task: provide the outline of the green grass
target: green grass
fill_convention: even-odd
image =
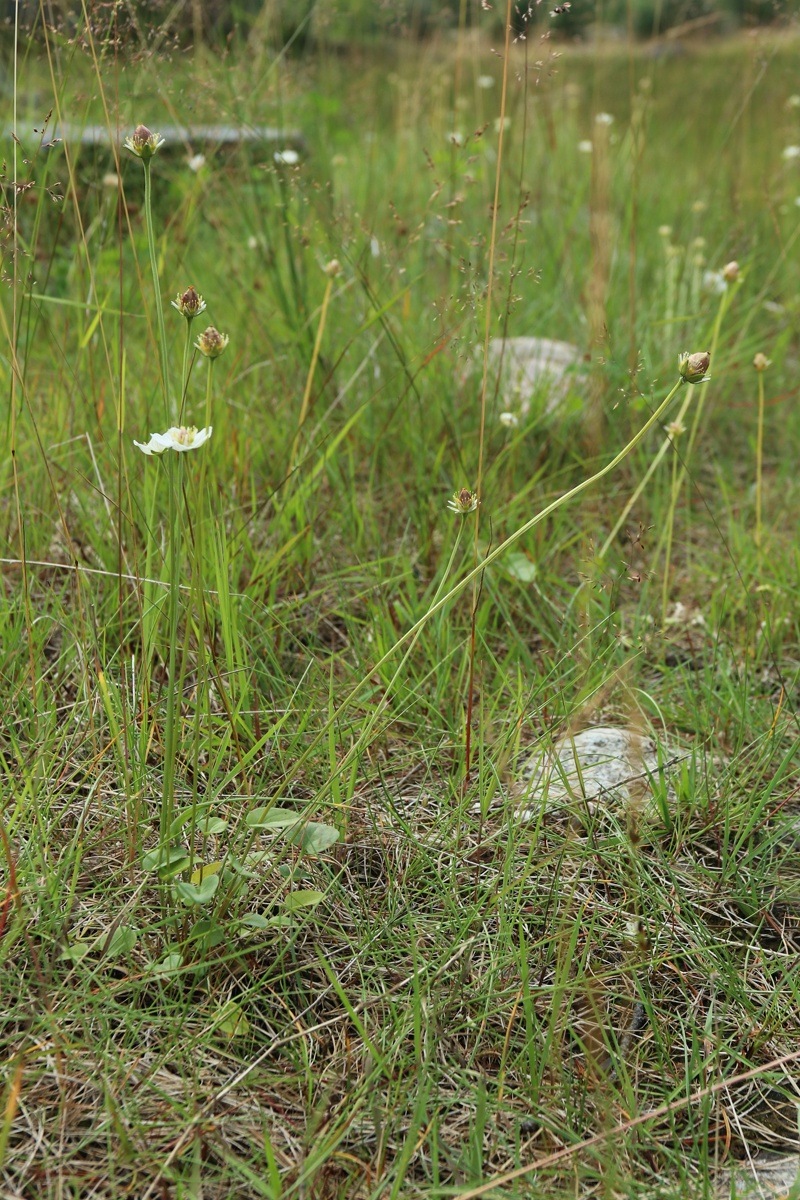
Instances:
[[[554,413],[540,395],[515,429],[499,424],[503,406],[489,378],[478,541],[481,556],[612,458],[675,383],[678,353],[710,346],[720,300],[702,289],[703,270],[739,260],[743,281],[729,292],[695,446],[676,503],[666,629],[661,624],[664,549],[673,473],[667,452],[606,555],[600,548],[663,440],[654,430],[612,476],[551,515],[483,573],[477,590],[470,773],[464,764],[472,632],[469,584],[378,668],[379,661],[476,562],[471,515],[446,576],[460,519],[445,508],[455,488],[477,486],[483,346],[503,60],[478,36],[292,59],[256,36],[224,56],[144,52],[125,62],[81,25],[78,39],[20,40],[17,165],[4,145],[2,524],[0,767],[0,1166],[4,1196],[349,1198],[711,1195],[716,1166],[763,1149],[796,1149],[795,1064],[759,1069],[800,1049],[797,971],[798,612],[796,392],[800,167],[781,152],[800,141],[795,39],[787,33],[685,47],[683,55],[520,42],[511,48],[490,332],[572,340],[588,360]],[[301,130],[307,146],[297,167],[276,166],[271,150],[214,156],[195,174],[180,155],[152,162],[158,264],[164,301],[194,283],[230,344],[214,368],[213,439],[185,458],[177,669],[176,845],[222,880],[209,902],[190,906],[146,864],[159,839],[169,669],[167,471],[131,446],[165,425],[139,163],[127,155],[121,192],[102,183],[112,163],[37,148],[47,112],[74,123],[105,120],[129,133],[139,121],[274,123]],[[650,730],[687,754],[652,822],[601,808],[587,818],[514,821],[514,782],[534,746],[602,722]],[[286,807],[340,835],[321,855],[297,833],[269,838],[248,813]],[[767,353],[762,548],[755,546],[756,351]],[[291,461],[331,258],[344,268],[335,281],[294,472]],[[205,423],[204,364],[189,373],[186,421]],[[172,379],[180,376],[184,322],[166,308]],[[612,113],[604,185],[595,113]],[[626,1035],[637,1001],[648,1018],[636,1037]]]

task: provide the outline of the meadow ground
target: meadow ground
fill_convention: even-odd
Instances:
[[[723,1163],[796,1147],[800,1047],[798,821],[798,352],[800,188],[799,42],[790,31],[639,46],[560,47],[535,35],[509,46],[477,36],[286,55],[265,38],[194,55],[150,44],[123,60],[102,29],[21,38],[16,87],[10,58],[3,84],[19,140],[4,142],[2,547],[1,552],[0,1156],[2,1197],[348,1197],[708,1196]],[[585,809],[574,819],[515,819],[514,781],[531,749],[592,724],[631,725],[685,756],[649,813]],[[46,121],[119,127],[208,121],[298,129],[303,141],[215,153],[159,150],[151,161],[153,238],[148,242],[143,162],[123,151],[120,176],[102,153],[40,146]],[[556,408],[543,387],[525,412],[481,376],[484,339],[504,333],[567,339],[586,357]],[[678,353],[713,349],[709,383],[686,387],[615,470],[535,523],[531,518],[614,459],[678,381]],[[214,426],[202,449],[147,457],[132,445],[171,425],[180,406],[182,425]],[[231,340],[213,366],[192,344],[211,321]],[[208,309],[191,324],[167,302],[192,283]],[[446,502],[461,487],[479,491],[478,512],[452,513]],[[530,529],[470,580],[474,567],[530,521]],[[684,434],[662,432],[687,399]]]

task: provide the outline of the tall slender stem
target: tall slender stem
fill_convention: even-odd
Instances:
[[[166,420],[170,422],[172,415],[170,411],[167,343],[163,309],[160,287],[152,213],[151,184],[151,165],[149,159],[143,159],[145,190],[144,202],[147,237],[155,299],[158,329],[159,349],[159,361]]]
[[[168,846],[169,831],[172,821],[174,805],[175,757],[176,749],[176,708],[180,699],[176,694],[176,669],[179,596],[179,550],[178,509],[177,500],[180,489],[180,456],[169,451],[168,473],[169,477],[169,503],[168,514],[170,530],[169,551],[168,644],[168,685],[165,737],[165,754],[163,788],[160,823],[160,840]]]
[[[759,552],[759,562],[762,542],[762,474],[763,440],[764,408],[765,398],[763,372],[759,370],[758,379],[759,390],[758,403],[757,446],[756,479],[756,519],[755,542]]]
[[[191,343],[191,319],[186,319],[186,337],[184,345],[180,390],[180,399],[178,417],[178,425],[182,423],[185,404],[188,391],[188,368]]]
[[[666,551],[664,572],[662,588],[662,630],[665,627],[669,588],[669,578],[674,525],[675,505],[671,502],[668,515]],[[671,494],[673,498],[676,493],[676,487],[678,456],[677,450],[673,447]]]
[[[293,442],[290,461],[290,469],[294,469],[299,442],[308,411],[312,386],[326,321],[327,312],[333,285],[333,277],[329,275],[322,303],[319,323],[301,407],[297,431]]]

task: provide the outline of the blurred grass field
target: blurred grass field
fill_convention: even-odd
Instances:
[[[798,348],[800,183],[800,94],[795,30],[574,46],[532,34],[504,49],[496,29],[290,54],[254,29],[247,44],[191,53],[155,44],[125,59],[105,25],[20,40],[16,88],[9,59],[3,94],[16,103],[17,143],[5,138],[1,373],[6,397],[2,465],[0,788],[0,1187],[5,1197],[244,1197],[711,1196],[719,1166],[797,1147],[798,935]],[[213,368],[213,437],[201,452],[185,455],[176,836],[192,863],[223,881],[208,902],[186,903],[146,859],[158,842],[164,771],[169,547],[166,470],[132,446],[165,426],[139,161],[46,142],[57,124],[102,124],[128,135],[139,122],[278,127],[301,135],[270,147],[158,152],[152,167],[157,258],[173,364],[180,364],[185,326],[167,302],[192,283],[231,344]],[[532,748],[592,724],[627,724],[687,755],[652,822],[595,812],[581,822],[514,821],[513,783]],[[676,383],[678,354],[711,347],[711,382],[691,391],[697,439],[668,450],[608,548],[604,544],[665,439],[655,428],[613,474],[541,523],[424,624],[417,641],[375,667],[445,591],[544,506],[611,460]],[[526,412],[480,374],[486,334],[558,338],[576,344],[585,364],[553,410],[545,386]],[[333,846],[263,836],[252,812],[275,805],[337,831]],[[757,352],[766,354],[761,540],[756,537]],[[185,384],[185,424],[205,424],[206,364],[192,358]],[[449,496],[480,481],[479,526],[447,510]],[[674,480],[679,479],[666,587],[666,542]],[[313,361],[331,259],[339,260]],[[723,291],[719,271],[735,259],[741,272]],[[647,1021],[629,1037],[637,1003]]]

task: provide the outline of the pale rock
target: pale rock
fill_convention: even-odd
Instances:
[[[800,1155],[784,1155],[760,1154],[750,1163],[741,1163],[732,1168],[720,1171],[716,1179],[716,1195],[721,1198],[736,1197],[740,1200],[753,1200],[774,1197],[786,1197],[800,1180]]]
[[[656,815],[651,779],[656,785],[671,772],[684,756],[669,754],[663,745],[660,752],[652,738],[627,728],[601,726],[562,736],[552,747],[542,747],[525,763],[516,790],[518,801],[518,819],[524,821],[535,820],[543,813],[568,812],[578,817],[601,806],[616,809],[621,817],[629,805],[645,816]],[[674,794],[668,785],[667,797],[674,799]]]
[[[565,398],[571,381],[582,366],[582,354],[576,346],[564,341],[534,337],[492,338],[489,343],[488,361],[490,378],[495,379],[498,369],[502,371],[499,393],[499,398],[502,409],[516,409],[524,416],[528,414],[532,399],[538,395],[543,395],[545,411],[552,412]]]

